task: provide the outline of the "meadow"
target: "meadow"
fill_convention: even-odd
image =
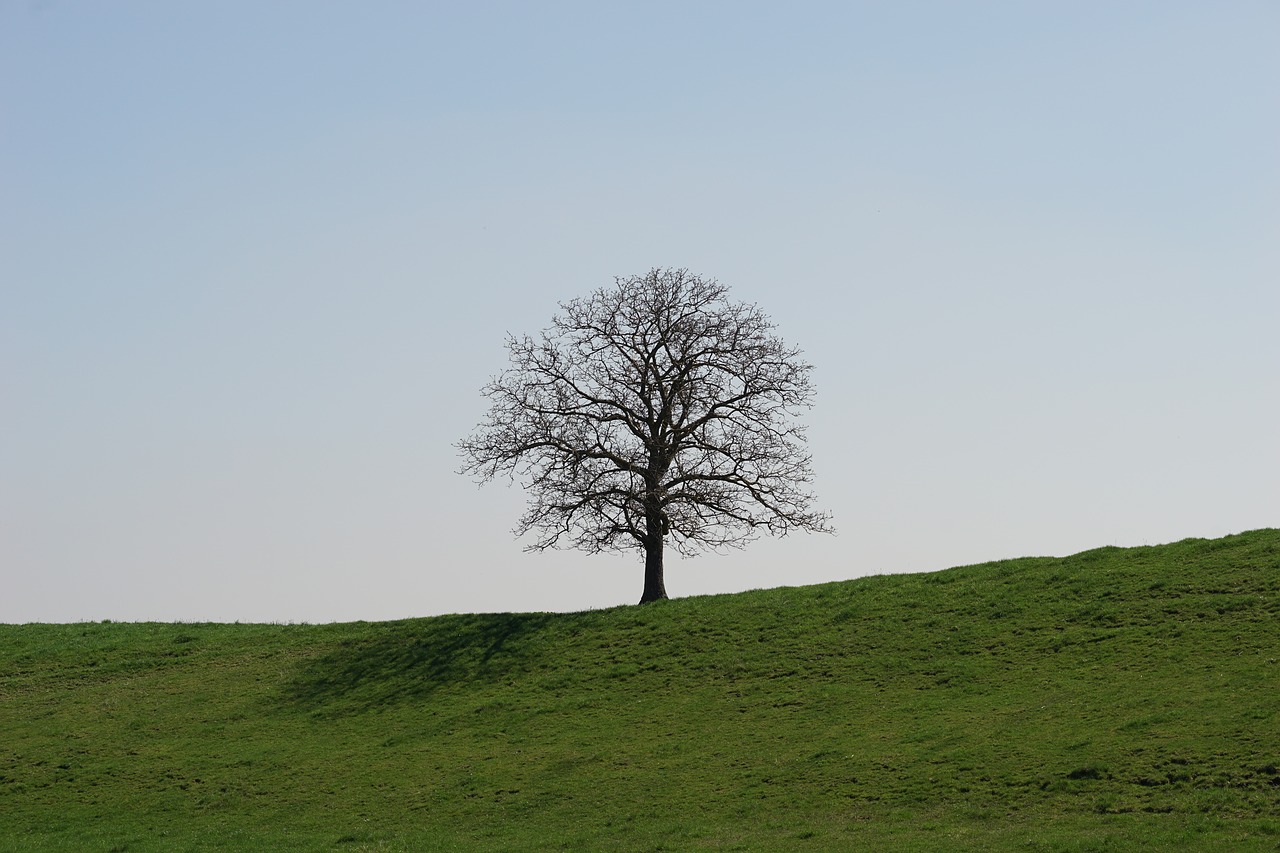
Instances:
[[[0,851],[181,851],[688,850],[1280,850],[1280,530],[1260,530],[1219,539],[1038,558],[567,614],[509,613],[321,625],[95,623],[0,625]]]

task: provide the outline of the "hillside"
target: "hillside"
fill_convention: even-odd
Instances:
[[[95,624],[0,626],[0,851],[403,851],[472,849],[765,850],[893,849],[924,850],[1280,849],[1280,530],[1263,530],[1215,540],[1031,559],[572,614],[495,614],[333,625]]]

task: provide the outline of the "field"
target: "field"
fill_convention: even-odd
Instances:
[[[570,614],[493,614],[331,625],[96,624],[0,626],[0,851],[107,851],[756,850],[1280,850],[1280,530],[1262,530],[1225,538],[1043,558]]]

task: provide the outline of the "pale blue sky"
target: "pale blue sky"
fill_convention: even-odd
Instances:
[[[668,561],[668,590],[676,596],[933,569],[982,560],[1219,535],[1280,523],[1280,7],[1273,3],[608,3],[0,2],[0,621],[105,619],[291,621],[379,619],[460,611],[574,609],[634,602],[642,585],[636,558],[525,553],[509,533],[523,505],[519,490],[464,480],[452,445],[485,414],[478,388],[502,366],[504,333],[537,332],[562,301],[654,266],[688,266],[762,306],[816,366],[817,406],[810,417],[817,492],[840,534],[758,542],[742,552]]]

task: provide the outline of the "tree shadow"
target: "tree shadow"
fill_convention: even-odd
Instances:
[[[376,626],[376,632],[364,638],[345,641],[338,648],[305,664],[284,688],[285,701],[303,709],[340,716],[427,697],[438,690],[458,683],[495,680],[509,673],[523,669],[538,653],[528,642],[560,614],[506,613],[444,616]]]

